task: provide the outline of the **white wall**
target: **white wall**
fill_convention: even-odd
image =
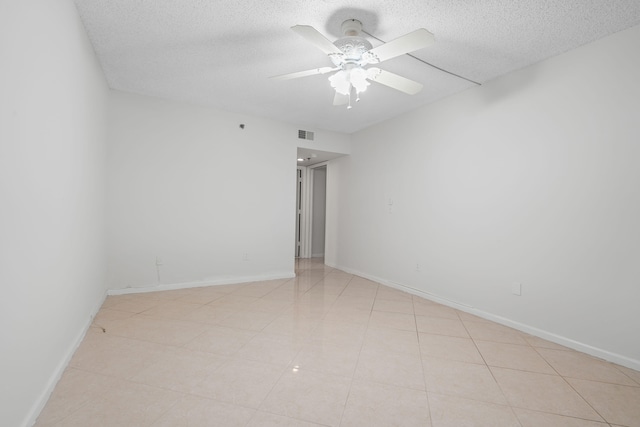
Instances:
[[[333,161],[329,166],[329,194],[335,195],[328,203],[327,262],[389,283],[404,285],[468,307],[512,324],[640,370],[640,285],[640,164],[640,27],[635,27],[413,112],[354,134],[351,156]],[[522,297],[511,294],[512,282],[522,282]]]
[[[107,87],[72,1],[25,0],[1,3],[0,8],[0,190],[0,282],[2,288],[0,303],[0,426],[22,426],[34,420],[105,295],[104,209],[105,137]]]
[[[326,181],[327,171],[326,167],[322,167],[313,169],[313,176],[312,229],[312,257],[323,257],[325,250],[325,223],[326,201]]]
[[[258,280],[273,277],[294,277],[295,185],[296,157],[298,141],[297,127],[272,121],[191,105],[116,92],[111,100],[109,135],[109,269],[108,278],[110,290],[131,287],[177,286],[185,284]],[[329,146],[349,146],[349,136],[316,131],[314,144],[320,151]],[[161,257],[162,266],[156,267],[156,257]]]

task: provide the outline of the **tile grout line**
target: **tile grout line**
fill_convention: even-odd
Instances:
[[[472,342],[478,353],[483,361],[485,366],[496,384],[501,392],[503,397],[507,403],[510,410],[515,419],[520,425],[522,427],[522,423],[520,419],[517,415],[503,388],[499,382],[496,378],[491,368],[487,362],[485,358],[472,335],[468,329],[466,324],[460,316],[456,311],[457,314]]]
[[[369,327],[369,323],[371,318],[371,314],[375,303],[375,295],[374,297],[374,301],[369,312],[369,317],[367,321],[366,327],[364,329],[364,335],[362,339],[358,353],[356,364],[352,373],[350,382],[349,387],[338,425],[338,426],[342,426],[343,419],[352,389],[359,363],[360,363],[360,359],[366,338],[367,331]],[[346,289],[356,276],[352,275],[349,281],[342,291],[339,296],[343,294]],[[376,297],[377,295],[379,285],[376,288]]]
[[[425,388],[425,394],[428,407],[429,422],[433,427],[433,420],[431,402],[429,398],[429,388],[427,383],[426,374],[424,366],[425,362],[422,352],[422,347],[420,343],[420,333],[418,329],[417,318],[415,307],[415,301],[414,296],[411,296],[412,305],[414,314],[414,320],[416,328],[416,333],[420,358],[420,364],[422,371],[422,375],[423,381]]]
[[[271,412],[267,410],[260,409],[263,403],[267,400],[269,396],[273,391],[276,386],[288,371],[289,367],[293,361],[295,361],[296,358],[300,353],[304,347],[303,345],[296,353],[291,359],[281,373],[278,378],[270,389],[265,395],[265,396],[258,405],[255,412],[260,411],[261,411],[273,414],[273,415],[282,416],[284,415],[280,414],[276,414]],[[318,283],[323,279],[321,278],[315,283],[306,290],[299,295],[299,297],[301,297],[307,293]],[[289,416],[285,416],[288,418],[296,420],[298,418],[296,418]],[[275,319],[273,321],[268,324],[274,323]],[[326,274],[322,276],[326,278]],[[331,305],[335,304],[335,301],[334,301]],[[267,327],[268,325],[263,328],[263,329]],[[296,278],[292,279],[290,280],[296,280],[294,279]],[[296,300],[298,299],[300,298],[296,298]],[[345,401],[345,405],[346,407],[346,403]],[[351,278],[350,281],[352,280]],[[344,407],[343,410],[344,412]],[[250,419],[249,422],[251,421]]]
[[[552,365],[536,347],[531,346],[536,353],[545,361],[568,386],[593,410],[602,420],[608,423],[608,421],[582,394],[578,392],[568,380],[557,370],[555,366]]]

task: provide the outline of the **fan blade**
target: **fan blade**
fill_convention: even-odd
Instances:
[[[333,105],[336,106],[348,104],[349,100],[349,96],[348,95],[344,95],[337,92],[336,93],[334,97]]]
[[[286,80],[315,75],[321,74],[325,74],[339,69],[340,68],[323,67],[320,68],[292,73],[270,77],[271,79],[278,80]]]
[[[414,81],[390,72],[379,69],[374,67],[367,69],[367,78],[376,82],[408,94],[413,95],[421,91],[423,85]]]
[[[297,25],[290,28],[295,32],[306,39],[328,55],[335,53],[340,54],[343,52],[338,48],[330,41],[314,28],[310,26],[306,25]]]
[[[380,62],[423,48],[434,42],[434,35],[425,29],[421,28],[368,51],[368,53],[374,56]]]

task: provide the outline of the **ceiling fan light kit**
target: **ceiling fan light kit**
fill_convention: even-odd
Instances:
[[[359,95],[367,89],[371,80],[408,94],[417,94],[422,88],[422,84],[376,67],[366,67],[425,47],[432,43],[434,39],[431,33],[425,29],[420,29],[380,46],[373,48],[372,44],[362,36],[362,23],[354,18],[343,22],[341,29],[344,36],[332,43],[311,26],[297,25],[291,28],[297,33],[313,44],[327,55],[335,67],[325,67],[273,77],[277,79],[286,80],[320,74],[335,73],[328,77],[331,87],[335,90],[334,105],[342,105],[347,104],[348,109],[352,108],[351,100],[354,93],[356,102],[360,100]]]

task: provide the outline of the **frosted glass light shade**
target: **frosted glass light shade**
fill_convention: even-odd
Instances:
[[[348,70],[342,70],[329,77],[330,84],[336,91],[338,93],[345,95],[349,95],[352,87],[359,93],[364,92],[370,84],[367,80],[367,72],[362,68],[356,67]]]

